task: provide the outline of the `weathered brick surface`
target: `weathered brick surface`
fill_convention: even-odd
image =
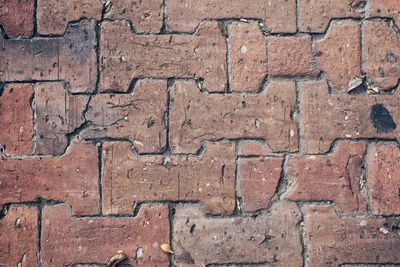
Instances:
[[[370,2],[369,17],[388,17],[393,18],[396,24],[399,25],[400,21],[400,2],[396,0],[371,0]]]
[[[235,159],[234,146],[229,143],[213,144],[209,143],[201,156],[137,156],[132,153],[129,143],[117,143],[104,144],[103,203],[103,212],[111,214],[124,214],[131,213],[135,205],[141,201],[199,201],[203,204],[205,212],[215,214],[232,213],[235,207]]]
[[[173,228],[173,245],[175,256],[175,264],[178,266],[205,266],[212,263],[220,263],[233,262],[237,263],[246,262],[269,262],[276,266],[284,266],[288,267],[295,266],[302,266],[300,235],[299,226],[301,215],[296,205],[284,202],[274,205],[269,213],[264,213],[254,217],[208,218],[203,215],[200,209],[192,206],[184,205],[177,206]]]
[[[234,23],[228,26],[228,30],[230,46],[230,50],[231,86],[231,90],[237,92],[256,92],[260,88],[267,73],[267,54],[266,41],[263,34],[259,29],[258,23]]]
[[[368,21],[363,24],[364,48],[365,71],[369,80],[383,89],[390,89],[397,86],[400,78],[400,38],[397,33],[384,22],[380,21]]]
[[[89,92],[94,91],[96,84],[96,71],[97,73],[95,48],[96,42],[95,29],[95,25],[93,21],[84,21],[78,24],[70,25],[63,37],[49,38],[36,37],[28,40],[24,39],[4,39],[0,36],[0,69],[0,82],[9,81],[28,81],[35,80],[39,81],[43,80],[47,81],[64,80],[69,84],[71,92]]]
[[[269,148],[263,143],[256,141],[249,140],[247,141],[243,141],[239,143],[238,148],[238,155],[241,156],[266,156],[270,154],[271,152]]]
[[[171,78],[169,77],[204,78],[204,86],[209,90],[218,92],[226,90],[227,85],[227,78],[226,71],[227,67],[226,58],[226,43],[217,22],[210,22],[202,24],[196,33],[192,35],[136,35],[131,32],[129,25],[125,22],[106,22],[102,24],[101,33],[101,67],[100,90],[104,90],[127,91],[132,79],[142,77]]]
[[[22,266],[21,267],[36,266],[38,259],[37,257],[38,253],[38,211],[35,207],[21,206],[16,206],[12,205],[8,211],[4,218],[0,219],[0,265],[3,266]]]
[[[400,263],[400,254],[398,253],[400,245],[400,236],[398,232],[400,221],[399,219],[389,219],[368,217],[360,218],[342,218],[337,216],[333,207],[327,206],[310,205],[303,208],[304,216],[305,244],[307,248],[306,254],[308,266],[312,267],[323,266],[340,266],[345,263],[358,263],[362,262],[369,263]]]
[[[17,154],[28,154],[33,152],[33,113],[31,105],[31,101],[33,96],[33,89],[31,84],[8,84],[4,86],[3,92],[0,96],[0,126],[3,130],[0,136],[0,143],[3,147],[6,154],[16,155]]]
[[[20,36],[27,37],[33,34],[34,15],[34,0],[0,0],[0,25],[4,28],[5,32],[8,36]]]
[[[267,208],[277,189],[282,170],[283,158],[264,157],[260,158],[245,158],[239,159],[238,164],[239,194],[242,198],[243,203],[242,207],[244,211],[254,211]]]
[[[397,144],[374,144],[369,151],[367,165],[367,172],[369,195],[372,211],[374,214],[395,215],[400,215],[400,175],[399,171],[400,163],[400,151]]]
[[[327,155],[309,156],[291,156],[288,158],[286,176],[288,180],[288,188],[283,197],[293,201],[333,201],[340,213],[365,213],[367,208],[366,199],[362,192],[362,166],[366,145],[362,143],[358,143],[340,142],[331,154]]]
[[[180,153],[195,152],[200,148],[202,141],[213,139],[226,138],[232,139],[237,138],[249,138],[253,137],[264,138],[273,151],[297,151],[297,124],[290,114],[294,111],[296,99],[294,81],[276,81],[269,82],[264,92],[259,95],[212,95],[200,92],[195,83],[191,81],[176,82],[171,90],[171,99],[173,103],[170,113],[170,128],[171,144],[173,151]]]
[[[333,141],[338,138],[375,138],[398,139],[400,135],[399,128],[400,115],[398,105],[400,100],[398,92],[392,95],[378,95],[376,96],[370,95],[357,96],[347,95],[338,96],[329,94],[326,80],[320,80],[318,81],[308,81],[299,83],[300,98],[300,106],[301,118],[300,123],[301,135],[303,138],[301,149],[306,152],[313,153],[319,153],[328,151]]]
[[[260,19],[265,22],[265,26],[268,31],[275,32],[286,32],[290,33],[296,31],[296,21],[295,17],[296,9],[296,2],[293,0],[278,0],[274,1],[268,0],[267,1],[261,0],[222,0],[206,0],[202,1],[192,0],[168,0],[167,3],[168,12],[167,25],[168,30],[182,32],[193,32],[203,19],[223,19],[238,18]]]
[[[140,152],[160,152],[165,145],[166,141],[166,129],[164,123],[164,117],[167,105],[167,80],[140,80],[135,85],[133,94],[103,94],[92,97],[88,105],[88,109],[85,116],[90,126],[82,131],[80,135],[83,138],[117,138],[128,139],[134,142],[136,150]]]
[[[318,72],[315,68],[313,60],[311,41],[310,36],[288,37],[274,37],[267,37],[268,63],[268,73],[272,76],[315,76]]]
[[[361,53],[360,42],[361,32],[359,24],[357,22],[349,21],[337,22],[332,23],[327,33],[323,39],[314,43],[314,49],[317,61],[320,67],[326,74],[337,91],[347,91],[349,82],[355,77],[361,75]]]
[[[0,171],[1,175],[0,186],[0,205],[11,203],[16,203],[32,201],[39,197],[50,200],[63,201],[71,206],[73,214],[77,215],[86,214],[98,214],[99,210],[98,166],[97,158],[98,158],[97,148],[93,144],[85,143],[73,143],[71,149],[63,156],[55,158],[49,157],[28,157],[21,159],[4,158],[0,160]]]
[[[168,208],[165,206],[148,206],[142,207],[136,217],[88,217],[72,218],[67,206],[61,204],[59,205],[45,207],[42,212],[43,222],[42,224],[41,245],[42,266],[46,267],[55,266],[69,266],[73,264],[88,263],[106,264],[118,251],[122,251],[128,258],[125,262],[134,266],[138,265],[143,266],[154,267],[168,266],[168,257],[159,247],[162,243],[167,243],[169,239],[169,231]],[[137,252],[140,251],[139,258]]]

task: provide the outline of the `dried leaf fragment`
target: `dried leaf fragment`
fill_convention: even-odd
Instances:
[[[173,252],[170,245],[168,244],[163,244],[160,246],[162,250],[166,253],[173,254]]]
[[[363,84],[364,80],[365,77],[361,76],[355,76],[348,84],[348,88],[347,92],[351,92],[356,89],[360,87]]]
[[[379,230],[381,232],[386,235],[390,233],[389,232],[386,228],[381,227]]]
[[[367,90],[368,93],[373,94],[379,94],[381,89],[377,86],[372,84],[369,84]]]
[[[114,267],[119,263],[123,261],[123,260],[127,258],[127,257],[122,251],[118,251],[117,254],[112,257],[107,264],[108,267]]]
[[[104,14],[107,14],[109,11],[110,13],[110,11],[112,7],[112,2],[109,0],[104,4]]]

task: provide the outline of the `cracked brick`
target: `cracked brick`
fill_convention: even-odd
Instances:
[[[104,144],[103,191],[103,211],[108,214],[127,214],[131,213],[135,205],[143,201],[199,201],[203,204],[205,212],[213,214],[223,214],[232,213],[235,207],[235,152],[234,145],[229,143],[217,144],[208,144],[203,154],[199,156],[193,155],[178,155],[164,156],[160,155],[138,156],[133,154],[128,143],[113,142]]]
[[[398,93],[391,95],[344,95],[338,96],[330,94],[326,80],[320,80],[318,81],[311,81],[299,82],[300,100],[300,115],[301,113],[300,126],[302,139],[301,150],[310,153],[323,153],[329,151],[333,141],[340,138],[371,138],[398,139],[400,135],[400,129],[397,125],[399,124],[400,116],[398,105],[400,98]]]
[[[74,215],[91,214],[99,214],[99,208],[98,167],[98,150],[94,145],[87,143],[80,143],[74,142],[65,155],[56,158],[48,157],[25,157],[21,159],[7,158],[0,159],[0,172],[2,175],[0,190],[0,205],[11,203],[16,203],[34,201],[40,197],[50,200],[63,201],[67,203],[72,207],[72,211]]]
[[[94,21],[83,21],[78,24],[73,24],[69,26],[64,36],[51,38],[37,37],[30,39],[5,39],[0,36],[0,69],[0,82],[11,81],[55,81],[64,80],[69,86],[71,92],[76,93],[91,92],[95,89],[97,77],[96,56],[95,50],[96,42],[95,25]]]
[[[7,130],[3,130],[0,136],[0,143],[6,154],[14,155],[29,154],[33,152],[33,111],[31,106],[31,102],[33,95],[33,89],[31,84],[5,84],[2,95],[0,92],[0,127]]]
[[[166,129],[164,123],[164,115],[166,111],[167,103],[167,80],[140,80],[135,84],[135,88],[133,94],[101,94],[92,97],[88,105],[88,110],[84,116],[91,125],[79,133],[82,138],[110,138],[129,139],[134,143],[137,151],[145,153],[156,152],[160,152],[166,144]]]
[[[216,263],[269,262],[275,267],[281,266],[289,267],[302,266],[301,248],[299,227],[301,215],[296,205],[292,203],[281,202],[273,205],[269,213],[265,212],[257,216],[250,216],[223,218],[219,217],[205,217],[197,206],[178,205],[176,209],[173,232],[174,263],[178,266],[205,266],[212,263]]]
[[[362,167],[366,145],[362,143],[339,142],[334,151],[327,155],[310,156],[302,155],[289,156],[287,163],[286,177],[288,181],[288,187],[286,191],[281,197],[293,201],[333,201],[340,212],[348,214],[355,213],[366,213],[367,209],[367,203],[362,191],[361,183]]]
[[[32,35],[34,26],[34,0],[23,0],[25,1],[17,0],[0,0],[0,8],[1,6],[0,15],[0,25],[2,25],[5,31],[8,36],[20,36],[27,37]]]
[[[0,219],[0,265],[3,266],[22,266],[21,267],[36,266],[38,259],[38,210],[34,207],[12,205],[9,209],[4,218]]]
[[[83,264],[88,263],[105,264],[119,251],[123,251],[126,255],[128,259],[123,262],[131,265],[153,267],[169,266],[168,256],[160,249],[160,245],[169,241],[169,229],[168,210],[167,206],[145,206],[140,209],[138,214],[134,217],[80,217],[76,218],[72,217],[67,206],[61,204],[53,206],[45,206],[42,212],[42,232],[41,246],[42,266],[46,267],[53,266],[69,266],[75,264]],[[141,251],[140,255],[137,254],[138,250]]]
[[[176,77],[187,78],[204,78],[204,85],[207,89],[222,93],[227,87],[226,44],[220,28],[218,22],[208,22],[203,24],[194,35],[173,34],[163,35],[137,35],[131,32],[129,25],[121,20],[116,22],[103,22],[101,29],[101,65],[100,90],[128,91],[132,79],[143,77],[164,78]]]

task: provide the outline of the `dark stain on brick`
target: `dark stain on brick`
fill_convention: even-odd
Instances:
[[[373,127],[379,131],[377,132],[390,132],[394,130],[397,126],[393,119],[391,114],[390,113],[384,106],[385,105],[378,103],[380,104],[376,104],[371,107],[371,112],[370,117]]]

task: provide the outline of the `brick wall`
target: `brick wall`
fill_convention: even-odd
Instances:
[[[18,0],[0,0],[0,209],[0,266],[106,266],[111,257],[121,251],[127,257],[119,266],[272,266],[276,267],[365,266],[400,266],[400,108],[400,1],[396,0]],[[164,253],[160,244],[171,244],[174,254]]]

